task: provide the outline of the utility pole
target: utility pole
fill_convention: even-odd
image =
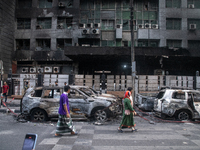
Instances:
[[[130,29],[131,27],[131,57],[132,71],[131,69],[132,75],[132,83],[133,91],[132,95],[133,99],[133,105],[135,101],[135,84],[136,68],[135,56],[134,41],[134,7],[133,3],[134,5],[134,0],[130,0],[131,12]]]

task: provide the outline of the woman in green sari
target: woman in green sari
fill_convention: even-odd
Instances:
[[[130,91],[126,91],[123,101],[124,109],[123,113],[123,117],[120,125],[118,129],[119,132],[123,132],[122,129],[125,128],[131,128],[133,133],[133,131],[137,131],[137,129],[135,129],[136,123],[135,125],[133,116],[137,114],[136,113],[133,108],[131,104],[131,100],[130,99],[131,93]]]

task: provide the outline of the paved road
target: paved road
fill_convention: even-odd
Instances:
[[[19,123],[13,120],[12,114],[0,113],[0,150],[21,150],[22,148],[24,138],[26,133],[38,133],[38,138],[36,148],[36,150],[123,150],[138,150],[167,150],[171,149],[182,150],[200,150],[200,125],[191,123],[160,123],[152,124],[138,117],[135,117],[135,121],[137,125],[138,132],[133,133],[128,130],[124,131],[124,133],[118,133],[117,130],[120,120],[120,118],[113,121],[107,122],[103,125],[95,125],[91,122],[74,122],[75,125],[79,133],[77,136],[71,136],[70,134],[66,134],[61,137],[53,137],[55,130],[56,122],[36,123],[26,122],[28,123]]]

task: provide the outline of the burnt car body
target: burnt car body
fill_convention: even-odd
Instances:
[[[136,97],[135,105],[139,108],[146,111],[152,111],[154,108],[154,101],[155,97],[140,95],[142,94],[137,94]]]
[[[161,90],[154,101],[154,107],[155,115],[162,117],[163,116],[176,117],[176,119],[181,120],[200,119],[200,92],[196,90],[192,90],[172,89],[163,89],[165,90]]]
[[[44,121],[48,119],[54,117],[58,117],[58,113],[60,96],[63,92],[63,87],[38,87],[34,89],[30,88],[28,89],[22,99],[22,113],[29,114],[31,118],[31,120],[40,121]],[[85,118],[95,116],[96,119],[100,121],[104,121],[109,117],[114,114],[115,110],[115,107],[112,107],[116,101],[115,99],[105,99],[97,96],[95,97],[88,94],[82,91],[81,91],[79,86],[70,86],[71,90],[68,96],[69,99],[70,111],[72,118],[79,118],[80,116],[84,116]]]

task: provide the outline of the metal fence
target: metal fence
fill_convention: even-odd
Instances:
[[[156,75],[138,75],[135,80],[135,89],[136,93],[143,91],[159,91],[161,87],[165,86],[178,87],[182,88],[199,89],[200,91],[200,76],[166,76],[160,75],[162,76]],[[132,87],[132,76],[126,75],[109,75],[105,76],[106,78],[102,81],[101,75],[74,75],[73,78],[73,83],[76,85],[80,85],[92,87],[94,89],[98,91],[102,90],[102,82],[106,82],[105,83],[105,90],[110,91],[123,91],[127,89],[128,87]],[[20,74],[16,75],[13,75],[12,79],[13,93],[11,93],[15,95],[19,95],[23,94],[23,90],[24,88],[25,82],[29,82],[29,87],[33,87],[37,86],[37,80],[38,78],[36,74]],[[64,86],[65,81],[68,85],[69,83],[69,75],[67,74],[44,74],[43,77],[43,85],[46,86],[56,86],[55,83],[57,82],[59,87],[60,86]]]

